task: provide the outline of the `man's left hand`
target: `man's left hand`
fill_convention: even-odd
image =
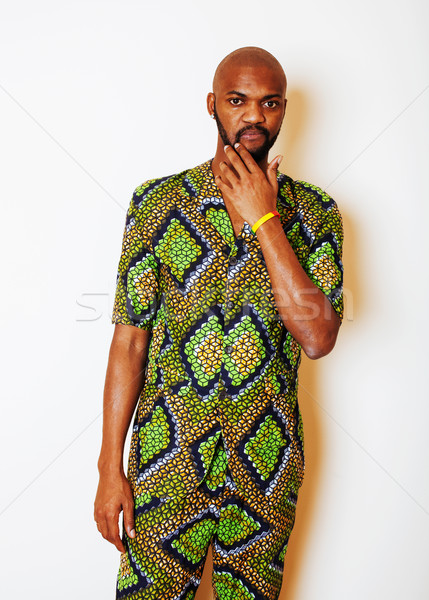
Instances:
[[[236,151],[230,146],[225,146],[225,152],[230,163],[220,162],[221,175],[216,176],[215,180],[225,199],[230,202],[243,219],[252,226],[264,215],[276,209],[278,188],[277,177],[277,169],[282,159],[280,154],[270,162],[265,173],[259,166],[245,147],[241,144],[235,144]]]

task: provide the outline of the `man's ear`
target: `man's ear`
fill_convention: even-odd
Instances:
[[[207,109],[210,116],[214,114],[215,98],[215,96],[213,92],[209,92],[207,96]]]

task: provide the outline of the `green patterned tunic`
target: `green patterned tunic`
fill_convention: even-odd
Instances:
[[[215,491],[226,463],[238,492],[253,507],[282,506],[304,480],[303,424],[297,400],[297,377],[301,348],[285,327],[277,310],[268,273],[259,242],[246,221],[236,238],[220,191],[215,184],[210,161],[172,176],[147,181],[135,190],[128,210],[119,265],[112,321],[151,330],[144,386],[141,392],[133,429],[128,470],[128,477],[135,497],[136,513],[165,499],[184,498],[200,485]],[[343,237],[340,213],[334,200],[320,189],[277,172],[278,190],[277,207],[285,233],[300,263],[312,281],[326,294],[341,319],[343,311],[341,248]],[[217,452],[221,442],[226,452]]]

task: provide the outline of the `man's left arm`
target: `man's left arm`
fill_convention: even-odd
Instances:
[[[286,328],[301,346],[309,358],[316,359],[328,354],[334,347],[341,322],[328,297],[310,278],[300,263],[293,250],[278,218],[271,218],[258,227],[256,234],[265,260],[278,312]],[[268,166],[266,175],[260,168],[246,149],[241,144],[236,147],[237,153],[230,146],[225,149],[230,164],[220,163],[221,176],[216,177],[216,183],[245,221],[252,225],[262,216],[276,209],[278,187],[276,173],[280,160],[277,156]]]

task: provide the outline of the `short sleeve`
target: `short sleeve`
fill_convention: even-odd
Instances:
[[[121,254],[117,271],[115,296],[111,322],[132,325],[142,329],[151,330],[158,306],[159,292],[159,275],[158,264],[153,254],[143,240],[141,226],[143,221],[142,214],[144,204],[141,195],[142,185],[134,193],[128,208],[122,242]]]
[[[326,294],[338,316],[342,321],[344,308],[343,299],[343,267],[342,260],[343,228],[341,215],[335,201],[324,193],[325,216],[311,246],[306,263],[305,270],[312,281]]]

